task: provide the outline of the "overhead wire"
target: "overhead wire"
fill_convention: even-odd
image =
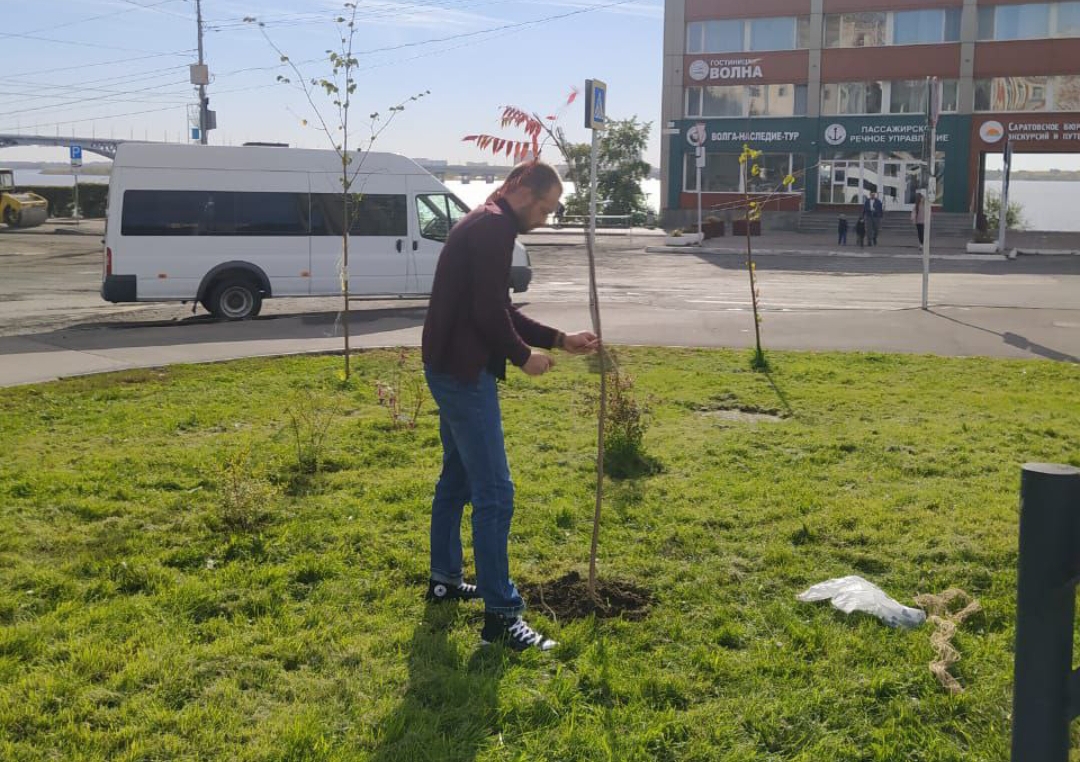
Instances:
[[[247,16],[240,18],[211,22],[208,28],[212,31],[223,31],[250,26],[252,22],[248,19],[256,18],[257,22],[267,27],[293,26],[327,22],[342,16],[339,10],[326,12],[259,17]],[[415,2],[407,6],[387,3],[383,9],[375,11],[362,11],[358,20],[366,21],[379,20],[416,15],[415,8],[438,9],[456,11],[478,6],[498,4],[497,0],[457,0],[456,4],[433,2]]]
[[[474,44],[474,37],[487,35],[482,42],[511,34],[525,28],[618,6],[633,4],[638,0],[616,0],[612,2],[591,5],[567,12],[529,20],[501,25],[481,30],[363,51],[357,51],[354,55],[369,55],[466,38],[466,42],[415,56],[357,68],[356,71],[367,71],[429,57]],[[171,106],[140,111],[106,115],[48,123],[42,126],[55,126],[154,113],[171,110]],[[220,74],[216,79],[252,71],[280,69],[285,65],[280,63],[272,66],[262,67],[250,67]],[[277,82],[260,85],[216,91],[214,96],[278,86]],[[296,62],[302,65],[323,61],[322,57]],[[6,131],[13,128],[4,128],[0,131]]]
[[[137,8],[149,10],[159,5],[181,1],[179,0],[165,0],[149,5],[142,5],[129,0],[125,0],[136,8],[126,8],[111,12],[61,23],[52,24],[48,26],[36,29],[26,30],[20,33],[0,32],[0,37],[12,37],[29,34],[52,31],[56,29],[83,24],[102,19],[116,16],[133,12]]]
[[[3,35],[9,38],[29,39],[36,41],[42,41],[60,44],[70,45],[128,52],[143,53],[155,53],[159,51],[151,51],[143,49],[131,48],[94,43],[57,39],[28,34],[12,33],[3,33]]]
[[[165,53],[157,53],[153,54],[78,65],[60,67],[49,69],[36,69],[28,71],[5,72],[5,77],[20,76],[28,74],[33,76],[51,73],[75,71],[103,66],[108,66],[155,58],[188,55],[197,51],[192,48]],[[187,68],[186,65],[174,68]]]

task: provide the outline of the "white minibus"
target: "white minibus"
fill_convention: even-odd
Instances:
[[[123,143],[118,146],[110,180],[101,296],[108,302],[196,301],[218,318],[243,319],[258,315],[263,299],[274,297],[327,296],[341,294],[342,224],[341,162],[335,152],[266,146],[219,147],[215,146]],[[359,198],[349,233],[349,293],[359,298],[423,298],[430,293],[437,259],[450,228],[470,210],[442,183],[409,158],[393,154],[372,152],[364,156],[350,190]],[[526,291],[532,275],[527,251],[518,243],[513,254],[510,286],[514,292]]]

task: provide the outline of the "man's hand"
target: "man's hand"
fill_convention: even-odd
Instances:
[[[598,347],[598,341],[596,335],[589,331],[581,331],[573,334],[565,334],[563,341],[563,349],[572,354],[588,354],[596,351]]]
[[[548,355],[533,351],[525,364],[521,366],[523,371],[528,375],[537,376],[542,375],[553,367],[555,363],[553,358]]]

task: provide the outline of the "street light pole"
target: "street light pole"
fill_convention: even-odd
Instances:
[[[201,144],[207,145],[207,108],[206,87],[204,83],[200,82],[199,87],[199,138]],[[201,0],[196,0],[198,35],[198,64],[201,71],[204,66],[203,29],[203,21],[201,11]]]
[[[930,266],[930,246],[932,207],[936,196],[936,128],[941,106],[941,88],[939,80],[935,77],[927,78],[927,106],[929,147],[926,153],[927,182],[922,204],[924,219],[924,230],[922,246],[923,273],[921,306],[923,310],[928,310],[928,289]]]

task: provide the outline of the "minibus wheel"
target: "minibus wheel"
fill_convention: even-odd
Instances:
[[[208,308],[215,317],[230,320],[241,320],[257,316],[261,309],[262,296],[258,288],[252,281],[237,277],[230,277],[222,280],[215,287],[209,300]]]

